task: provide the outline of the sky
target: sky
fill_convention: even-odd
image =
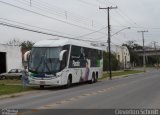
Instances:
[[[33,30],[35,30],[47,33],[79,39],[94,41],[103,42],[107,42],[108,37],[107,36],[107,10],[98,9],[101,7],[105,8],[112,6],[114,7],[117,6],[117,9],[111,9],[110,12],[111,37],[111,44],[116,45],[120,45],[127,42],[127,41],[132,40],[141,45],[142,45],[142,37],[141,33],[136,32],[139,31],[147,30],[149,31],[144,33],[145,43],[146,46],[153,46],[152,42],[156,41],[158,46],[160,42],[159,35],[160,37],[160,10],[159,3],[160,5],[160,0],[0,0],[0,23],[10,24],[27,28]],[[35,42],[45,39],[52,39],[57,37],[22,30],[0,25],[0,43],[6,43],[11,40],[14,39],[21,41],[25,41],[27,40]],[[127,29],[127,27],[131,27],[131,29]]]

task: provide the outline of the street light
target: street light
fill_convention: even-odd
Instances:
[[[111,35],[111,37],[126,29],[131,29],[131,27],[126,27],[122,29]],[[112,79],[112,74],[111,65],[109,63],[109,69],[110,75],[110,79]],[[100,39],[107,36],[103,36],[96,39]],[[109,48],[109,47],[108,45],[107,52]],[[109,58],[110,62],[112,61],[110,60]],[[109,42],[108,40],[107,42]],[[110,52],[109,51],[109,53],[110,53]]]
[[[111,35],[111,38],[113,36],[126,29],[131,29],[131,27],[128,27],[124,28]]]
[[[111,35],[111,37],[126,29],[131,29],[131,27],[127,27],[125,28],[124,28]],[[124,62],[124,51],[122,55],[123,59],[123,64],[125,70],[126,67],[126,57]],[[123,48],[123,47],[122,46],[122,48]]]
[[[110,65],[111,61],[111,57],[109,56],[109,69],[110,75],[110,79],[112,79],[112,75],[111,64]],[[131,27],[128,27],[124,28],[118,31],[110,36],[111,37],[126,29],[131,29]],[[107,49],[109,49],[109,54],[111,53],[110,50],[110,44]],[[110,43],[110,40],[107,42]]]
[[[111,35],[111,38],[113,36],[126,29],[131,29],[131,27],[128,27],[124,28]],[[100,39],[106,37],[106,35],[104,36],[102,36],[96,39]]]

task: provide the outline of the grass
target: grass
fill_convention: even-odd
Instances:
[[[0,80],[0,96],[8,94],[11,94],[23,92],[33,90],[35,90],[31,87],[23,88],[22,81],[20,80]],[[122,71],[112,72],[112,76],[114,77],[115,76],[127,75],[130,74],[141,73],[144,71],[134,70],[128,70],[126,71]],[[101,80],[106,78],[110,75],[108,73],[104,73],[102,77],[101,79],[100,77]]]
[[[17,79],[12,80],[6,79],[8,80],[0,80],[0,84],[8,85],[13,84],[17,84],[22,85],[22,80],[15,80]]]
[[[9,94],[18,93],[26,91],[28,91],[32,90],[32,89],[28,87],[24,88],[23,87],[22,85],[10,85],[0,84],[0,96]]]
[[[13,79],[15,80],[11,80],[7,79],[9,80],[0,80],[0,96],[10,94],[18,93],[32,90],[34,89],[30,87],[23,88],[22,81],[23,80],[17,80]]]
[[[143,71],[137,70],[124,70],[126,71],[113,72],[112,73],[112,77],[126,75],[130,74],[143,73]],[[102,77],[99,79],[101,80],[109,77],[109,73],[104,73]]]

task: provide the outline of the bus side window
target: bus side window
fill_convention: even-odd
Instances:
[[[61,67],[60,68],[61,70],[65,68],[67,65],[68,58],[68,54],[70,49],[70,45],[64,45],[66,46],[62,46],[64,47],[61,49],[66,50],[68,51],[64,53],[63,58],[61,62]]]
[[[98,58],[99,60],[102,59],[102,51],[98,50],[100,51],[96,51],[98,52]]]
[[[67,65],[67,61],[68,57],[67,59],[68,55],[68,51],[64,53],[63,58],[61,62],[61,70],[64,69]]]

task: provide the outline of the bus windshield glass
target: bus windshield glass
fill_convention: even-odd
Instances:
[[[29,61],[29,71],[36,73],[41,73],[54,74],[60,70],[60,66],[59,55],[62,48],[61,47],[45,48],[39,47],[36,47],[32,48],[32,49]]]

